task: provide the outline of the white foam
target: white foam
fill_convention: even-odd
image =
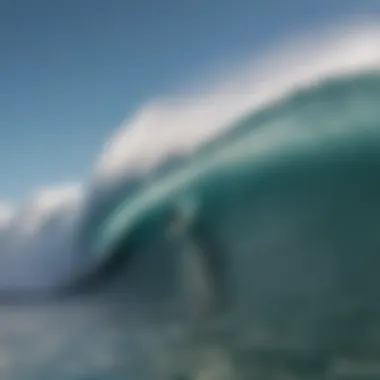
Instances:
[[[167,159],[170,155],[188,154],[201,144],[213,138],[230,127],[232,121],[249,112],[281,98],[296,88],[309,85],[329,76],[347,75],[380,67],[380,32],[379,23],[372,22],[354,26],[346,25],[337,29],[328,31],[315,37],[310,36],[291,41],[282,46],[275,47],[260,59],[255,58],[219,75],[208,89],[203,84],[197,95],[188,96],[176,94],[176,100],[166,97],[141,108],[131,120],[127,120],[122,127],[107,144],[96,167],[96,177],[99,182],[113,180],[122,174],[130,173],[130,176],[145,174]]]

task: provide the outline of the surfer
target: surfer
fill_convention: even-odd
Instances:
[[[220,285],[220,266],[221,254],[212,243],[211,235],[207,233],[207,229],[201,225],[200,220],[197,216],[196,210],[179,206],[174,207],[170,217],[169,230],[169,237],[171,242],[175,244],[176,250],[178,254],[180,284],[181,290],[181,300],[185,305],[185,313],[191,320],[200,322],[205,321],[216,314],[219,308],[221,288]]]

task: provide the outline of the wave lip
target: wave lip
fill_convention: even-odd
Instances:
[[[236,70],[228,70],[217,78],[217,81],[208,88],[198,90],[195,96],[180,96],[164,98],[152,103],[138,111],[132,119],[125,122],[123,126],[106,145],[95,170],[95,181],[99,186],[103,182],[114,181],[122,173],[129,173],[131,177],[146,174],[161,164],[171,156],[190,154],[202,144],[215,138],[233,125],[233,121],[247,114],[266,106],[286,96],[297,89],[313,84],[327,77],[348,76],[380,68],[380,29],[375,21],[354,26],[348,25],[327,31],[321,35],[304,37],[281,46],[274,47],[260,59],[255,58],[240,65]]]

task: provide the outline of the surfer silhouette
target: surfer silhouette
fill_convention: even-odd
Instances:
[[[174,243],[179,265],[179,277],[182,300],[185,306],[185,315],[195,322],[205,321],[216,314],[219,309],[222,291],[220,271],[221,267],[221,252],[216,248],[211,235],[199,216],[197,212],[197,208],[191,207],[190,208],[183,204],[177,204],[173,209],[170,216],[169,225],[169,240]]]

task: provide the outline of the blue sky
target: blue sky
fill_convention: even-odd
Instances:
[[[105,141],[128,115],[151,99],[174,90],[183,83],[212,69],[212,65],[234,61],[248,54],[259,53],[269,44],[285,35],[297,34],[309,28],[343,19],[351,14],[379,12],[380,3],[374,0],[269,0],[265,1],[243,0],[149,0],[0,0],[0,170],[3,179],[0,185],[0,198],[17,201],[25,197],[32,189],[49,184],[82,179],[89,176],[93,163]]]

